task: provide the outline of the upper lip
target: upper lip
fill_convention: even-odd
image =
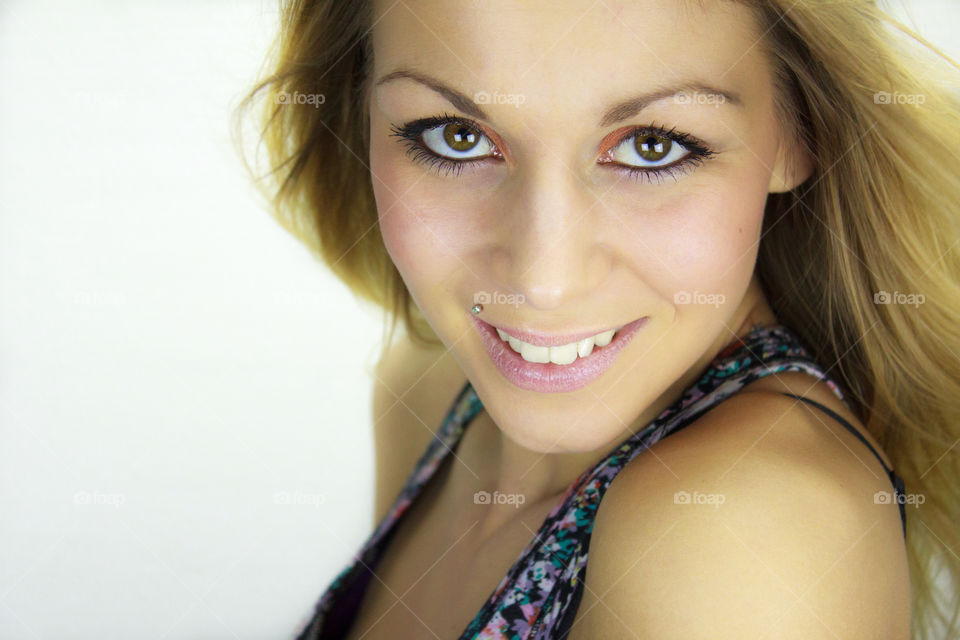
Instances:
[[[619,330],[625,324],[617,325],[597,330],[583,331],[563,334],[531,330],[526,330],[500,325],[496,325],[477,319],[503,331],[513,337],[532,345],[548,347],[561,346],[576,342],[610,330]]]

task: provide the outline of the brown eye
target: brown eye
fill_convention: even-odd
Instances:
[[[440,156],[453,159],[478,159],[493,155],[495,150],[494,146],[487,136],[478,129],[459,122],[451,122],[424,130],[422,134],[423,143],[433,153]]]
[[[699,157],[696,146],[691,149],[685,144],[676,140],[671,136],[649,131],[639,131],[633,135],[627,136],[606,154],[609,160],[624,166],[652,170],[674,166],[678,163],[692,157]],[[706,153],[704,149],[698,153]]]
[[[471,150],[479,143],[481,136],[478,132],[464,125],[456,123],[451,123],[444,126],[443,131],[443,137],[445,142],[452,149],[459,152],[463,152]]]
[[[634,146],[639,156],[645,160],[653,162],[661,160],[668,155],[672,147],[672,140],[666,137],[653,135],[640,135],[635,138]]]

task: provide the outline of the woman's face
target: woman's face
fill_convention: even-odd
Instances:
[[[752,277],[767,192],[792,188],[797,182],[784,173],[785,148],[778,139],[770,72],[749,12],[734,2],[688,3],[671,0],[636,0],[629,2],[493,2],[484,4],[455,0],[408,0],[404,3],[374,2],[374,83],[371,96],[370,165],[383,240],[419,308],[476,388],[493,420],[514,440],[536,451],[589,452],[614,438],[704,356],[712,344],[730,342]],[[548,333],[587,349],[573,334],[594,334],[626,325],[611,341],[570,364],[528,363],[490,328]],[[470,310],[477,298],[483,303],[479,326]],[[541,359],[544,350],[527,348],[529,359]],[[437,120],[417,126],[419,120],[451,116],[460,121]],[[572,352],[552,350],[562,360]],[[407,138],[391,135],[406,127]]]

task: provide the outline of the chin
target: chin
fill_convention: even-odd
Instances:
[[[544,424],[540,426],[531,425],[530,421],[521,418],[517,421],[525,426],[518,429],[500,427],[503,434],[524,448],[537,453],[548,454],[570,454],[587,453],[604,447],[617,435],[616,430],[609,432],[605,429],[599,429],[594,419],[585,416],[572,425],[556,422]],[[510,424],[510,420],[496,423],[500,425]]]

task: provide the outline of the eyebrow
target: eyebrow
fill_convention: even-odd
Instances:
[[[685,93],[693,93],[712,96],[720,99],[711,103],[697,102],[706,105],[715,106],[722,103],[743,108],[743,102],[738,93],[718,88],[696,80],[688,80],[633,97],[615,104],[608,109],[598,123],[598,127],[606,127],[636,115],[654,102]],[[400,68],[385,75],[376,82],[375,87],[397,79],[405,78],[415,81],[429,88],[443,97],[457,109],[476,119],[490,120],[486,113],[468,96],[448,86],[441,81],[426,74],[404,68]]]

